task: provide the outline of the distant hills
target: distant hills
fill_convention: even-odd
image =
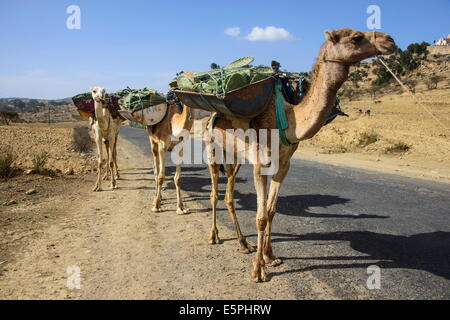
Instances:
[[[37,99],[23,98],[19,98],[13,97],[15,98],[0,98],[0,110],[16,112],[39,112],[43,108],[51,106],[55,106],[66,105],[72,103],[71,98],[67,98],[55,100]]]

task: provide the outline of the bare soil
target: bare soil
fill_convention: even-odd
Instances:
[[[84,120],[79,122],[54,123],[50,124],[43,123],[17,124],[12,124],[8,126],[0,126],[0,146],[11,146],[16,156],[14,167],[24,171],[33,167],[32,161],[35,156],[42,152],[47,152],[49,156],[45,169],[57,173],[63,173],[71,168],[75,174],[79,174],[91,172],[96,168],[94,151],[95,145],[92,146],[91,152],[85,153],[75,152],[72,142],[72,138],[73,128],[79,126],[88,127],[88,123]]]

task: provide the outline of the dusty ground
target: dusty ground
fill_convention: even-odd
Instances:
[[[164,193],[164,211],[156,214],[150,211],[150,195],[153,191],[153,179],[149,172],[151,165],[149,158],[145,157],[131,144],[122,140],[119,144],[119,164],[122,174],[118,190],[93,193],[89,191],[94,183],[94,174],[56,177],[52,180],[34,175],[17,177],[0,183],[2,193],[7,189],[10,195],[28,186],[20,187],[22,182],[39,184],[38,193],[19,200],[16,205],[0,206],[0,299],[111,299],[287,299],[295,297],[287,284],[288,273],[280,274],[269,283],[255,284],[249,280],[251,256],[239,254],[233,232],[220,225],[221,238],[225,241],[222,245],[210,246],[206,242],[210,225],[209,210],[185,195],[187,205],[193,213],[180,217],[174,213],[176,198],[170,182]],[[307,272],[298,279],[311,294],[306,298],[333,298],[319,281]],[[66,287],[68,275],[66,270],[71,264],[81,267],[81,290],[70,290]],[[288,270],[288,264],[272,271],[276,273]]]

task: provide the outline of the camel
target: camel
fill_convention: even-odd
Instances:
[[[265,265],[276,266],[283,262],[274,255],[271,244],[271,233],[272,223],[276,210],[276,204],[281,185],[289,169],[291,157],[298,147],[299,142],[313,137],[325,123],[330,112],[335,105],[337,91],[348,78],[350,66],[365,59],[379,55],[392,54],[396,48],[395,42],[389,35],[378,32],[361,32],[345,28],[345,29],[325,31],[326,41],[321,48],[316,62],[313,68],[313,74],[311,86],[305,98],[297,105],[291,105],[285,102],[285,110],[289,126],[285,131],[286,136],[291,145],[287,146],[279,143],[279,169],[271,178],[270,186],[267,190],[267,176],[261,174],[261,169],[265,167],[260,161],[253,162],[254,183],[257,194],[257,210],[256,217],[257,241],[256,256],[253,260],[253,269],[250,276],[255,282],[268,281],[268,275]],[[227,185],[225,199],[226,205],[236,230],[241,252],[248,253],[255,251],[254,245],[248,243],[240,230],[233,201],[235,178],[240,168],[239,164],[226,164]],[[220,164],[210,162],[209,167],[212,185],[211,195],[212,215],[212,225],[208,242],[212,244],[220,243],[216,220],[217,193]],[[265,112],[250,121],[249,126],[254,129],[276,129],[275,98],[273,98]],[[231,120],[224,117],[220,117],[210,125],[221,134],[224,142],[226,135],[225,129],[234,129]],[[212,139],[204,142],[208,144],[214,143]]]
[[[156,189],[152,210],[154,212],[161,212],[161,207],[162,197],[161,193],[163,184],[165,179],[166,155],[166,151],[170,152],[181,140],[173,141],[172,136],[176,136],[184,130],[190,131],[194,121],[194,110],[184,105],[182,107],[174,104],[170,104],[166,115],[161,122],[151,126],[146,127],[150,143],[150,147],[154,162],[154,174]],[[176,171],[174,177],[174,181],[177,197],[177,206],[176,213],[180,215],[186,214],[190,211],[185,208],[181,198],[181,164],[176,165]]]
[[[90,89],[95,107],[95,119],[91,116],[91,124],[93,129],[98,155],[98,160],[97,179],[93,191],[101,191],[101,179],[102,181],[101,173],[104,160],[103,155],[103,143],[106,148],[106,169],[104,177],[105,180],[110,175],[111,189],[117,189],[116,179],[119,179],[119,175],[117,163],[117,141],[120,127],[122,120],[119,118],[114,119],[111,114],[107,106],[106,97],[106,90],[102,87],[91,87]]]

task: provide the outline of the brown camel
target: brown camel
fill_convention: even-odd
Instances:
[[[285,131],[287,139],[292,145],[287,147],[280,142],[279,147],[278,171],[272,176],[269,189],[267,189],[267,175],[261,175],[261,169],[265,166],[259,161],[253,163],[254,183],[257,194],[257,205],[256,224],[258,235],[256,256],[253,260],[253,270],[250,277],[256,282],[268,280],[265,265],[277,266],[282,262],[273,254],[271,244],[271,228],[276,209],[276,203],[281,185],[289,169],[290,159],[297,148],[300,141],[312,138],[322,127],[335,104],[337,91],[348,78],[350,66],[365,59],[379,55],[392,54],[396,48],[394,41],[389,35],[377,32],[371,32],[365,33],[349,29],[325,31],[326,41],[321,48],[313,70],[312,84],[307,95],[299,105],[290,105],[285,102],[285,110],[289,126]],[[225,201],[236,230],[242,253],[247,253],[254,250],[253,246],[248,244],[240,230],[235,211],[233,197],[235,178],[240,168],[239,164],[226,164],[227,184]],[[215,244],[220,242],[216,225],[216,213],[218,180],[220,164],[209,164],[212,183],[211,199],[213,218],[209,242]],[[257,129],[276,129],[275,99],[273,99],[266,111],[249,122],[250,128]],[[222,134],[223,146],[225,146],[226,129],[233,129],[232,121],[220,116],[211,126]],[[211,144],[213,140],[208,140],[206,144]]]
[[[162,188],[165,178],[165,161],[166,151],[170,151],[183,140],[173,141],[172,136],[176,136],[180,133],[185,130],[189,132],[193,126],[194,116],[193,110],[184,105],[181,110],[176,104],[169,105],[167,113],[163,120],[157,124],[152,126],[147,126],[147,130],[149,137],[151,150],[154,162],[154,173],[156,189],[152,212],[161,212],[161,194]],[[174,176],[174,180],[177,196],[177,208],[176,212],[181,215],[188,213],[188,209],[185,208],[181,199],[181,164],[176,165],[176,171]]]
[[[97,179],[93,191],[101,191],[101,173],[104,160],[103,155],[103,144],[105,145],[106,151],[106,169],[104,179],[110,176],[111,186],[112,190],[117,188],[116,181],[119,177],[117,162],[117,140],[122,120],[119,118],[114,119],[111,114],[107,106],[106,97],[106,90],[102,87],[92,87],[90,90],[94,101],[95,111],[95,119],[91,116],[91,123],[94,133],[96,145],[97,145],[98,159]]]

